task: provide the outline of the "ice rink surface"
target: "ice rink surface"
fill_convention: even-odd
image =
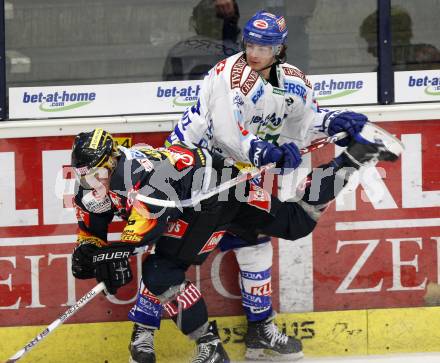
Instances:
[[[381,363],[440,363],[440,353],[411,353],[409,354],[375,355],[366,356],[350,357],[339,357],[317,358],[304,358],[295,362],[302,363],[300,362],[309,363]],[[251,362],[260,363],[269,363],[269,361],[233,361],[233,363],[247,363]]]

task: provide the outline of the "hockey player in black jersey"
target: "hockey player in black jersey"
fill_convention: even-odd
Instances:
[[[319,179],[318,195],[312,195],[315,175],[311,173],[302,199],[298,202],[281,202],[259,187],[246,182],[243,197],[239,198],[235,187],[205,200],[195,206],[183,208],[165,208],[141,202],[137,199],[138,193],[159,200],[185,200],[221,184],[228,177],[235,177],[239,171],[224,158],[200,148],[191,148],[182,144],[156,149],[146,146],[117,149],[111,135],[102,129],[80,134],[75,138],[72,153],[72,164],[79,182],[74,199],[79,228],[77,244],[72,256],[72,271],[75,277],[82,279],[94,278],[105,283],[109,294],[115,294],[118,289],[131,281],[132,275],[128,259],[138,247],[155,246],[155,253],[148,256],[142,265],[142,282],[137,303],[130,313],[137,316],[130,345],[130,362],[155,362],[153,339],[155,330],[159,328],[163,310],[167,311],[182,332],[197,342],[197,354],[192,362],[228,362],[228,357],[222,345],[214,322],[208,322],[207,308],[201,293],[194,284],[186,279],[185,272],[192,265],[202,263],[215,248],[227,230],[246,240],[254,241],[256,235],[261,234],[293,240],[303,237],[312,231],[323,208],[332,201],[345,183],[348,175],[365,163],[381,160],[396,160],[402,150],[401,142],[370,124],[361,134],[363,140],[352,140],[346,151],[323,167],[325,177]],[[108,226],[116,214],[127,221],[119,242],[110,243],[107,239]],[[301,341],[293,341],[299,353],[293,359],[302,357]],[[257,337],[271,332],[254,332]],[[338,173],[342,168],[346,173]]]

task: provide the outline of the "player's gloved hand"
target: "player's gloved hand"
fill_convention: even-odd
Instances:
[[[295,143],[291,142],[291,143],[281,145],[280,149],[281,149],[283,153],[281,158],[276,164],[276,168],[281,168],[280,174],[287,174],[291,172],[295,169],[300,165],[302,161],[302,157],[298,148]]]
[[[329,135],[332,136],[337,133],[344,131],[348,133],[350,136],[336,142],[335,143],[340,146],[344,147],[348,145],[352,139],[356,137],[362,131],[363,127],[368,120],[366,115],[350,111],[339,110],[328,114],[324,120],[324,125],[327,125],[327,130]]]
[[[251,146],[249,152],[249,156],[250,160],[254,165],[258,167],[271,163],[275,163],[279,161],[283,156],[283,151],[278,147],[266,141],[260,140],[259,139],[251,141]]]
[[[133,246],[123,246],[119,245],[117,246],[112,246],[99,248],[92,257],[92,262],[95,267],[97,281],[105,283],[107,292],[112,295],[116,293],[119,288],[131,282],[133,276],[129,262],[129,258],[133,250]]]
[[[82,243],[76,247],[72,255],[72,272],[75,278],[82,279],[96,278],[98,282],[104,281],[108,294],[115,294],[119,288],[129,283],[132,279],[132,271],[128,259],[133,250],[133,246],[116,245],[105,247],[99,247],[93,244],[87,243]]]
[[[80,279],[88,279],[96,277],[95,271],[95,267],[92,262],[92,257],[95,251],[100,248],[91,243],[81,243],[75,247],[74,251],[72,255],[72,273],[75,278]]]

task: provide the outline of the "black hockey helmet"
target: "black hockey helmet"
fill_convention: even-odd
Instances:
[[[118,154],[116,149],[114,140],[110,133],[100,128],[97,128],[90,132],[85,132],[78,134],[75,138],[73,145],[71,159],[71,164],[75,171],[75,172],[80,179],[85,176],[93,173],[98,168],[106,168],[111,172],[115,165],[114,157]]]

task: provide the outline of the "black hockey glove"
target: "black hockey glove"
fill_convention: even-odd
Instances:
[[[96,252],[100,248],[95,245],[90,243],[83,243],[76,246],[72,255],[72,273],[75,278],[80,279],[87,279],[96,278],[95,267],[92,262],[92,257]]]
[[[112,295],[116,293],[119,288],[131,282],[133,277],[128,258],[133,251],[133,246],[121,246],[115,247],[107,247],[101,248],[93,255],[92,260],[96,270],[96,278],[98,282],[105,282],[107,292]]]
[[[132,279],[132,271],[128,259],[133,250],[133,246],[121,246],[120,244],[116,246],[100,247],[92,244],[84,243],[76,247],[72,255],[72,272],[75,278],[82,279],[96,278],[97,282],[105,282],[107,292],[112,295],[116,293],[119,288],[129,283]]]

